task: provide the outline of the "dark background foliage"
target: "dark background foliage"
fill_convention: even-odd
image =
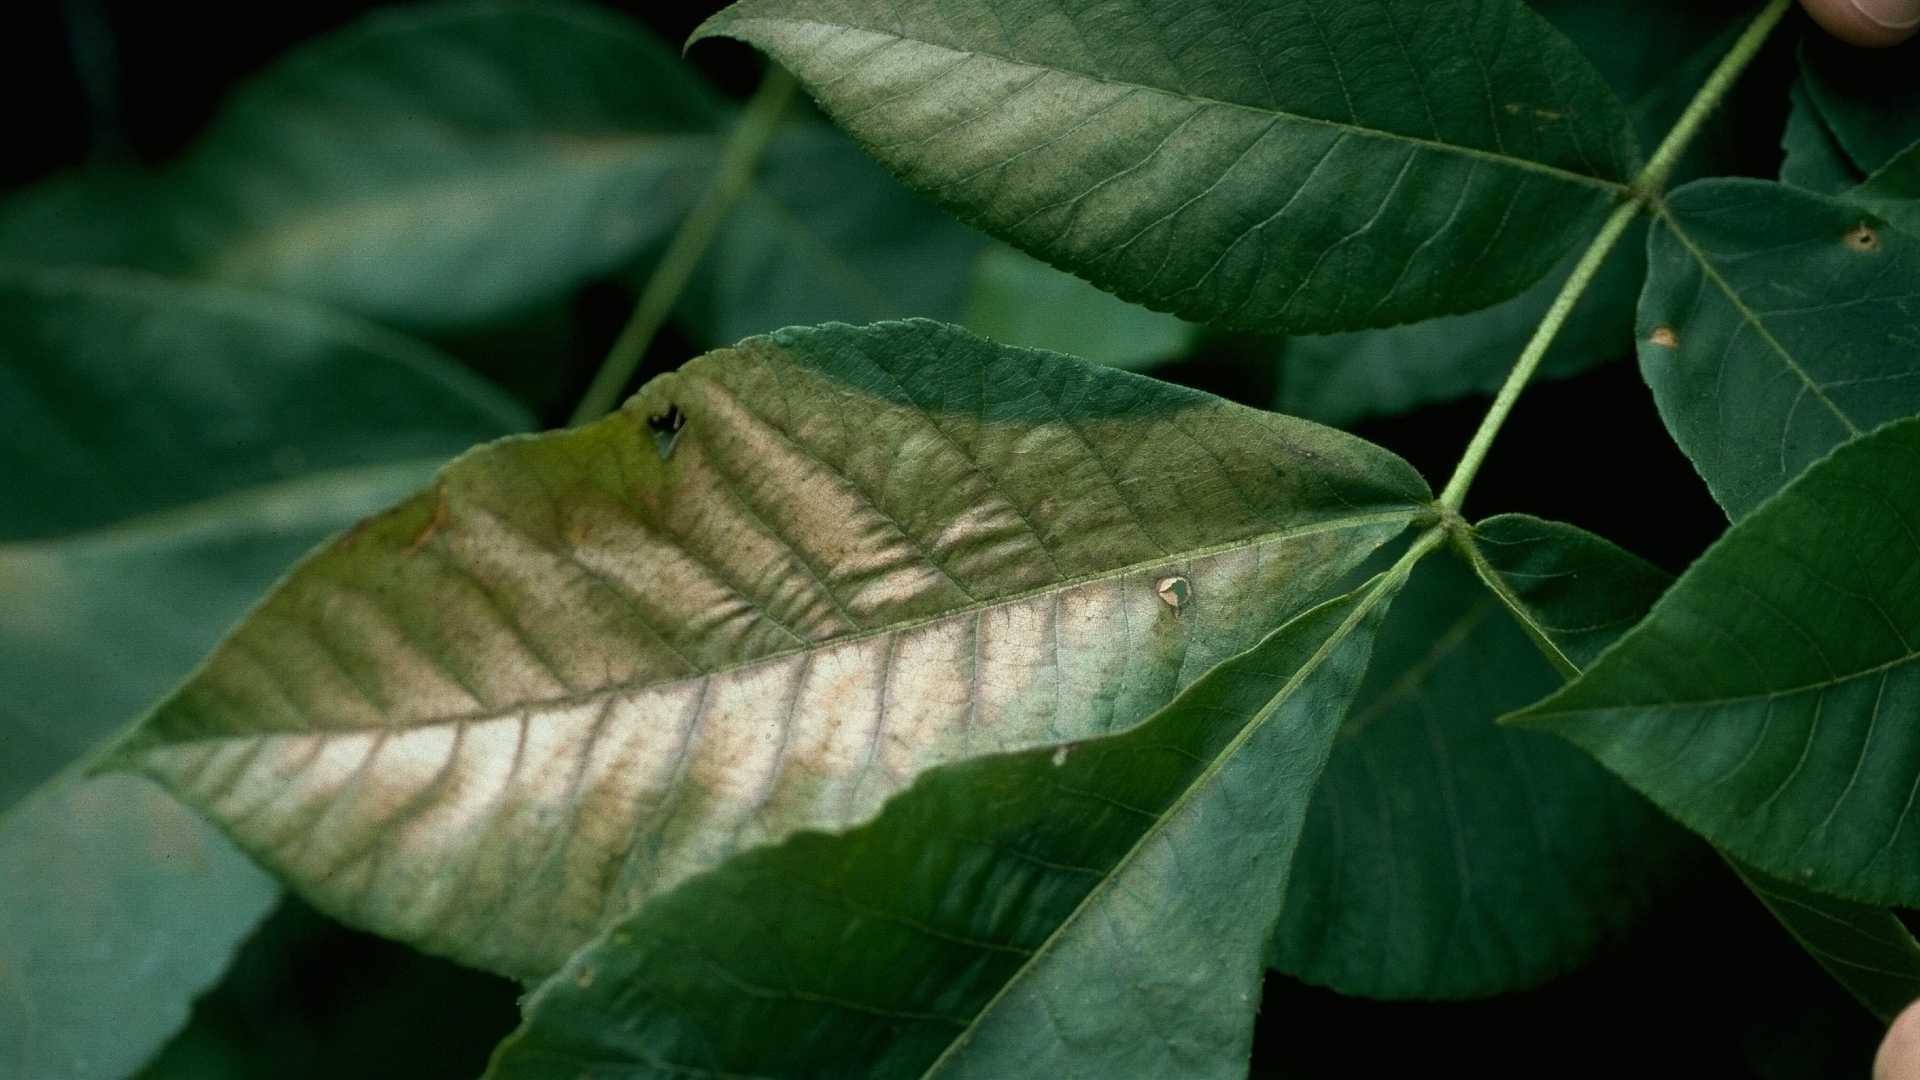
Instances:
[[[1276,976],[1268,981],[1255,1058],[1255,1075],[1411,1075],[1453,1066],[1488,1076],[1670,1074],[1775,1077],[1864,1075],[1876,1033],[1874,1022],[1817,969],[1722,866],[1702,860],[1655,917],[1589,967],[1535,992],[1473,1003],[1384,1004],[1347,999]],[[493,1042],[515,1024],[517,987],[337,925],[290,899],[252,940],[220,987],[199,1004],[192,1024],[148,1071],[150,1076],[241,1077],[269,1068],[279,1077],[475,1076]],[[193,139],[228,89],[296,44],[342,26],[377,5],[363,0],[317,0],[236,10],[124,0],[67,0],[17,7],[0,45],[0,72],[15,119],[0,170],[0,189],[10,190],[85,164],[165,161]],[[1531,387],[1475,489],[1473,516],[1512,510],[1573,522],[1678,572],[1721,532],[1726,520],[1664,431],[1622,341],[1624,355],[1584,376]],[[609,283],[583,289],[572,304],[566,361],[517,375],[547,384],[548,423],[559,423],[626,316],[631,286]],[[1357,432],[1400,453],[1436,481],[1444,477],[1484,411],[1485,400],[1470,399],[1360,426]],[[1789,58],[1783,47],[1756,68],[1727,116],[1753,176],[1776,173]],[[1230,339],[1153,374],[1259,406],[1274,400],[1274,365],[1247,363]],[[691,59],[730,95],[744,96],[757,79],[758,59],[742,46],[704,44]],[[613,4],[678,42],[723,0]],[[642,376],[677,365],[693,348],[669,329],[655,344]]]

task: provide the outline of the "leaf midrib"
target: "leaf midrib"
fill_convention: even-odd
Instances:
[[[1112,866],[1025,961],[1016,968],[946,1048],[921,1074],[923,1080],[933,1077],[969,1042],[981,1024],[1031,969],[1037,965],[1106,891],[1121,877],[1141,851],[1182,813],[1282,705],[1393,589],[1396,576],[1402,578],[1424,551],[1418,545],[1393,568],[1375,577],[1353,610],[1221,749]],[[1267,643],[1264,639],[1246,652],[1257,650]],[[1178,704],[1178,697],[1156,715]]]
[[[1655,711],[1727,707],[1767,701],[1816,691],[1824,692],[1857,680],[1888,672],[1920,659],[1920,650],[1916,650],[1861,670],[1836,674],[1828,679],[1773,691],[1730,697],[1682,700],[1669,699],[1655,702],[1627,702],[1601,707],[1546,708],[1552,699],[1538,707],[1525,710],[1513,715],[1512,719],[1522,723],[1536,719],[1551,719],[1612,712],[1650,710]]]
[[[693,674],[674,677],[625,680],[578,693],[555,695],[472,712],[431,717],[408,723],[378,726],[216,733],[164,740],[167,746],[187,746],[278,737],[342,737],[405,730],[410,731],[511,719],[537,711],[567,710],[632,691],[670,687],[718,678],[732,673],[783,661],[791,657],[887,634],[902,633],[948,619],[962,618],[979,611],[1022,603],[1098,581],[1115,579],[1271,543],[1279,543],[1303,537],[1396,522],[1409,524],[1426,512],[1417,508],[1339,518],[1271,532],[1080,575],[1032,589],[971,603],[896,623],[868,627]]]
[[[813,20],[754,16],[727,20],[722,28],[697,30],[693,41],[716,34],[734,36],[732,28],[756,23],[862,32],[960,56],[979,56],[1020,68],[1058,73],[1108,86],[1156,93],[1204,107],[1217,107],[1252,113],[1265,118],[1320,127],[1364,138],[1404,144],[1484,161],[1509,168],[1542,174],[1560,181],[1593,188],[1618,196],[1630,194],[1631,185],[1512,155],[1338,121],[1217,98],[1151,84],[1130,82],[1068,68],[1049,66],[987,50],[961,49],[870,27]]]

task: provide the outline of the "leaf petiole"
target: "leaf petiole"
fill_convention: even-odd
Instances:
[[[759,162],[795,89],[795,81],[783,67],[771,64],[724,147],[712,181],[674,235],[665,254],[644,287],[632,313],[570,418],[569,426],[578,426],[611,412],[713,240],[725,218],[751,182]]]

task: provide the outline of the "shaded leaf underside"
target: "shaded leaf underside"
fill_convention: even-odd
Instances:
[[[318,903],[372,929],[511,974],[540,974],[634,903],[739,850],[806,828],[858,823],[922,769],[943,760],[1118,730],[1149,714],[1194,678],[1306,605],[1422,510],[1427,489],[1399,459],[1338,433],[1058,356],[997,347],[935,323],[787,331],[704,359],[652,383],[617,416],[580,431],[502,442],[461,459],[429,490],[351,532],[301,567],[152,718],[121,759],[167,782]],[[1172,607],[1157,586],[1171,575],[1186,578],[1186,602]]]

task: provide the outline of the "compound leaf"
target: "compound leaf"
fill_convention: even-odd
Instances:
[[[1353,593],[1306,612],[1207,674],[1148,722],[1124,734],[1074,746],[968,762],[928,774],[865,827],[841,836],[810,834],[741,857],[667,895],[576,957],[529,1001],[527,1024],[497,1050],[491,1077],[571,1077],[587,1066],[608,1077],[708,1074],[771,1076],[986,1077],[1030,1075],[1239,1077],[1245,1074],[1260,986],[1260,942],[1284,892],[1290,855],[1336,728],[1363,673],[1377,620],[1401,578],[1384,574]]]
[[[1398,6],[1386,0],[1324,5],[1311,0],[1196,0],[1173,12],[1136,4],[1087,8],[1062,0],[743,0],[710,19],[694,36],[731,35],[762,48],[797,74],[831,115],[895,172],[967,221],[1125,298],[1201,322],[1315,333],[1386,325],[1481,308],[1515,295],[1547,272],[1621,194],[1636,155],[1626,112],[1577,49],[1517,0],[1465,0]]]
[[[1561,734],[1592,754],[1668,812],[1743,863],[1804,887],[1863,903],[1910,906],[1920,903],[1920,799],[1920,729],[1908,722],[1920,697],[1920,562],[1920,421],[1906,419],[1843,446],[1739,522],[1670,589],[1649,615],[1566,689],[1513,717],[1515,722]]]
[[[1737,520],[1839,443],[1893,419],[1920,413],[1920,237],[1896,229],[1854,204],[1768,182],[1725,179],[1695,182],[1672,193],[1650,234],[1649,280],[1641,302],[1638,330],[1640,365],[1667,426],[1729,516]]]
[[[1341,433],[1052,354],[999,347],[937,323],[790,330],[708,356],[652,382],[617,415],[581,430],[502,442],[465,456],[422,492],[309,558],[120,751],[119,762],[164,780],[318,904],[352,922],[507,974],[540,974],[641,901],[736,852],[805,829],[856,825],[923,769],[947,760],[1115,731],[1147,716],[1202,673],[1307,605],[1426,508],[1426,485],[1397,457]]]
[[[1561,680],[1508,609],[1458,560],[1436,556],[1420,564],[1382,626],[1371,666],[1315,796],[1269,953],[1276,969],[1346,994],[1397,999],[1463,998],[1520,990],[1571,970],[1632,924],[1685,861],[1684,836],[1646,802],[1579,751],[1542,733],[1498,727],[1493,719],[1557,690]],[[1612,545],[1568,525],[1502,515],[1474,529],[1479,564],[1559,656],[1585,663],[1644,614],[1668,582],[1665,575]]]

